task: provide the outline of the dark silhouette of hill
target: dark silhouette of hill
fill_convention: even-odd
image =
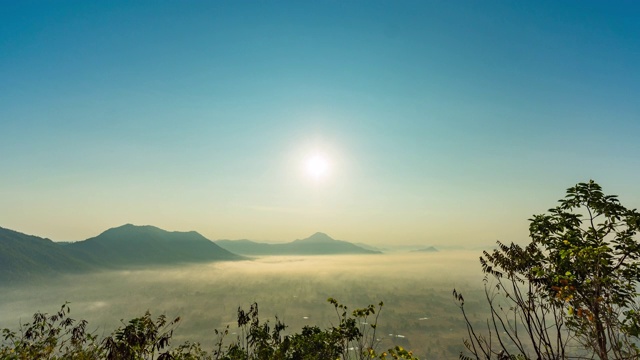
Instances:
[[[439,252],[439,250],[432,246],[430,246],[428,247],[415,250],[410,251],[412,252]]]
[[[64,246],[75,255],[89,260],[94,263],[107,267],[165,265],[181,263],[214,261],[225,260],[238,260],[243,258],[222,248],[195,231],[185,232],[169,232],[153,226],[137,226],[129,224],[107,230],[95,237],[82,241],[69,244]]]
[[[21,280],[48,273],[69,272],[74,272],[90,270],[94,268],[90,263],[69,253],[65,248],[49,239],[39,237],[25,234],[12,230],[0,227],[0,281]]]
[[[365,249],[380,252],[382,253],[389,250],[385,248],[381,248],[363,243],[359,242],[358,243],[354,243],[354,245],[361,247]]]
[[[170,232],[151,226],[137,226],[128,224],[123,226],[110,229],[95,237],[82,241],[71,243],[56,243],[51,240],[21,233],[0,227],[0,282],[11,282],[64,273],[82,272],[106,269],[114,269],[150,266],[172,265],[186,263],[244,259],[244,257],[231,253],[196,232]]]
[[[278,244],[273,244],[261,243],[249,240],[219,240],[215,242],[222,247],[232,252],[245,255],[319,255],[342,254],[373,254],[382,252],[365,249],[350,242],[333,239],[324,233],[318,232],[307,238],[303,239],[299,239],[288,243]]]

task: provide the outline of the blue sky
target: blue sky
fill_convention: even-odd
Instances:
[[[375,244],[395,243],[472,245],[527,239],[527,218],[552,207],[570,185],[593,178],[630,208],[640,206],[640,141],[640,5],[634,2],[352,1],[266,1],[6,2],[0,12],[0,187],[0,226],[59,240],[80,240],[122,223],[151,224],[170,230],[195,230],[212,239],[293,240],[320,230],[338,238]],[[322,152],[330,164],[330,173],[320,181],[309,178],[302,169],[310,153]]]

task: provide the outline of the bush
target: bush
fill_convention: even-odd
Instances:
[[[94,335],[85,332],[87,321],[76,322],[70,318],[68,305],[64,304],[56,314],[36,313],[31,323],[21,325],[18,333],[3,329],[4,340],[0,347],[0,359],[22,360],[43,359],[95,360],[99,359],[164,360],[303,360],[350,359],[416,359],[411,352],[398,346],[381,353],[376,352],[377,341],[376,337],[377,319],[383,303],[349,312],[346,306],[331,298],[327,301],[334,306],[339,320],[338,325],[323,329],[317,326],[305,326],[300,333],[283,336],[282,332],[287,326],[276,318],[274,326],[260,320],[257,303],[252,304],[248,311],[238,308],[238,325],[240,336],[228,342],[229,328],[213,331],[217,337],[215,348],[210,352],[203,350],[199,344],[187,342],[175,347],[170,346],[174,330],[181,319],[168,320],[163,314],[154,320],[149,312],[138,318],[133,319],[99,342]],[[374,319],[370,325],[367,319],[373,315]]]

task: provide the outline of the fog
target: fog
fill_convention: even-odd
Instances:
[[[462,348],[462,340],[465,335],[465,324],[450,292],[454,288],[465,292],[466,310],[474,316],[483,316],[482,297],[482,276],[478,259],[480,252],[449,251],[434,253],[402,253],[378,255],[261,257],[246,261],[189,265],[167,268],[144,269],[61,276],[50,281],[0,288],[0,328],[18,328],[20,321],[27,322],[35,311],[54,312],[66,301],[70,302],[71,317],[89,320],[89,330],[100,336],[107,335],[124,321],[143,315],[147,309],[155,316],[165,314],[169,317],[179,316],[183,319],[174,334],[175,344],[187,340],[200,342],[205,349],[212,349],[214,338],[213,330],[229,325],[235,331],[236,311],[239,306],[246,308],[253,302],[259,303],[261,319],[273,321],[275,315],[289,326],[286,332],[295,332],[305,325],[329,326],[338,321],[333,307],[325,301],[331,296],[353,309],[384,301],[385,305],[379,319],[379,332],[383,340],[382,346],[388,346],[393,342],[411,349],[421,358],[444,359],[456,356]]]

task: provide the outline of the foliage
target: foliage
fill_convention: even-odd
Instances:
[[[0,345],[0,359],[20,360],[35,359],[49,359],[54,360],[71,359],[76,360],[120,359],[143,360],[241,360],[299,360],[354,359],[416,359],[411,352],[397,346],[379,354],[375,348],[378,342],[376,335],[377,321],[383,302],[376,307],[372,305],[348,313],[348,308],[331,297],[328,301],[335,307],[338,323],[326,329],[315,326],[305,326],[300,333],[282,335],[287,326],[276,318],[274,326],[260,320],[257,303],[252,304],[248,311],[238,308],[238,337],[230,342],[226,341],[230,327],[215,331],[217,339],[214,349],[210,352],[203,350],[200,344],[187,342],[175,347],[169,345],[180,318],[169,321],[163,314],[154,320],[149,312],[138,318],[134,318],[100,342],[94,335],[85,332],[87,321],[80,321],[74,327],[75,321],[68,317],[69,308],[66,303],[57,314],[36,313],[31,323],[22,325],[18,333],[3,329],[4,341]],[[372,323],[367,322],[373,316]]]
[[[485,252],[480,260],[485,277],[485,292],[492,316],[486,321],[487,335],[479,334],[464,310],[464,298],[454,289],[454,296],[458,301],[467,325],[469,338],[464,343],[474,359],[562,359],[566,358],[635,359],[639,358],[640,313],[638,307],[638,284],[640,277],[640,246],[635,238],[640,226],[640,214],[621,205],[616,196],[604,195],[599,185],[592,181],[569,188],[566,196],[557,207],[549,210],[549,214],[535,215],[530,221],[530,243],[525,247],[515,244],[506,245],[498,241],[498,249],[491,253]],[[462,359],[470,358],[461,354]]]
[[[264,359],[300,360],[351,359],[416,359],[410,352],[398,346],[385,352],[378,354],[375,349],[378,342],[376,336],[377,320],[381,309],[384,304],[380,302],[377,308],[373,305],[360,309],[356,309],[349,313],[348,308],[333,298],[329,298],[328,302],[334,306],[339,323],[323,330],[317,326],[305,326],[300,333],[282,336],[282,332],[287,327],[277,319],[272,329],[268,323],[261,323],[258,314],[258,306],[255,302],[246,313],[242,308],[238,308],[238,326],[241,330],[240,334],[236,340],[224,348],[224,338],[228,333],[228,328],[223,331],[215,331],[219,336],[212,358],[217,360]],[[373,322],[369,323],[369,318],[375,315]]]
[[[103,340],[102,346],[106,353],[106,360],[129,359],[134,360],[153,359],[157,351],[159,353],[158,360],[169,359],[173,358],[168,351],[160,353],[160,351],[168,347],[171,338],[173,334],[173,326],[179,322],[180,318],[177,318],[172,321],[168,322],[165,315],[160,316],[154,322],[148,310],[144,316],[130,320],[128,324],[123,328],[118,329],[115,333]]]
[[[85,332],[87,323],[85,320],[77,322],[68,316],[70,310],[66,302],[58,312],[52,315],[39,312],[35,313],[31,322],[26,324],[22,324],[18,333],[7,329],[2,330],[4,342],[0,346],[0,359],[22,360],[39,359],[99,359],[104,353],[97,344],[95,336]],[[64,357],[59,355],[64,353]]]

